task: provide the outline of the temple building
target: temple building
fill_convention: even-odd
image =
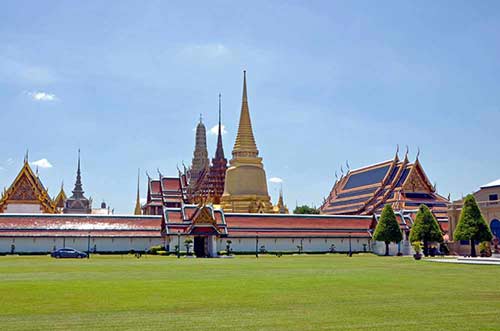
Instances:
[[[262,158],[258,157],[259,153],[255,141],[252,128],[247,97],[246,72],[244,70],[242,102],[239,125],[236,140],[233,149],[229,167],[226,172],[224,191],[221,201],[221,206],[223,210],[227,212],[256,213],[273,213],[273,207],[268,192],[266,176],[262,162]]]
[[[219,113],[218,128],[217,145],[215,155],[212,159],[212,163],[210,167],[206,185],[210,196],[208,200],[215,204],[220,204],[221,198],[224,191],[225,178],[227,169],[227,159],[225,158],[222,139],[221,107],[221,96],[219,93]]]
[[[47,190],[43,185],[38,175],[34,173],[29,164],[28,159],[28,155],[26,154],[21,170],[9,188],[4,191],[0,199],[0,213],[57,213],[57,207],[50,197]]]
[[[74,188],[72,192],[72,196],[66,200],[65,206],[62,213],[69,214],[92,214],[92,205],[91,201],[92,200],[85,198],[81,180],[80,157],[80,149],[78,152],[78,159],[77,174]]]
[[[285,205],[283,197],[283,192],[281,187],[280,189],[278,203],[274,206],[273,207],[273,212],[279,214],[289,214],[289,211],[287,206]]]
[[[144,215],[161,215],[161,206],[170,208],[179,207],[183,204],[202,204],[211,203],[227,212],[260,213],[288,213],[288,209],[284,203],[282,193],[276,206],[272,206],[267,187],[266,176],[253,134],[247,98],[246,74],[244,71],[242,103],[238,131],[233,151],[233,157],[229,168],[224,151],[222,137],[221,108],[221,97],[219,93],[219,108],[217,144],[215,154],[210,163],[207,156],[206,129],[201,119],[196,128],[196,136],[192,164],[189,169],[178,170],[178,177],[165,177],[160,174],[160,179],[153,179],[148,176],[148,186],[146,203],[141,207]]]
[[[391,204],[399,220],[404,236],[404,254],[409,254],[411,248],[408,239],[409,233],[419,207],[422,203],[427,205],[437,219],[443,233],[445,240],[449,240],[447,207],[450,201],[438,194],[435,187],[428,178],[417,156],[415,162],[410,162],[406,153],[404,159],[400,160],[397,152],[393,159],[354,170],[348,170],[347,174],[336,180],[330,193],[320,208],[320,214],[351,215],[374,215],[377,220],[385,204]]]

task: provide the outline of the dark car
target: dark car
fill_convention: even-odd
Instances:
[[[83,252],[81,252],[71,248],[62,248],[56,250],[51,253],[51,257],[58,258],[86,258],[87,254]]]

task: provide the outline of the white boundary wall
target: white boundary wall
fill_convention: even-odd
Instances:
[[[59,248],[68,247],[86,252],[89,245],[89,241],[88,237],[0,237],[0,253],[10,253],[14,244],[14,253],[47,253]],[[108,237],[90,237],[90,251],[103,252],[125,252],[133,250],[138,251],[148,250],[151,246],[163,244],[163,239],[160,237],[135,238],[127,237],[114,238]]]
[[[14,244],[14,253],[47,253],[59,248],[70,247],[82,251],[87,251],[89,241],[88,237],[0,237],[0,253],[10,253]],[[259,251],[263,248],[268,252],[298,252],[298,246],[302,245],[303,252],[329,252],[334,244],[335,252],[349,252],[349,238],[258,238],[258,247]],[[127,237],[90,237],[90,252],[114,252],[143,251],[148,250],[151,246],[164,245],[162,237],[147,237],[143,238]],[[231,248],[233,252],[256,252],[256,237],[227,237],[215,239],[216,251],[224,251],[228,240],[231,240]],[[356,252],[373,252],[384,255],[386,244],[378,242],[374,243],[368,238],[351,238],[351,251]],[[175,252],[175,247],[178,242],[177,236],[171,236],[165,240],[165,244],[170,252]],[[184,240],[188,237],[180,235],[180,251],[186,251]],[[397,254],[397,246],[392,243],[391,248],[391,255]]]

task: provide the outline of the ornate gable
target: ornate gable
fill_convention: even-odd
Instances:
[[[203,206],[196,212],[193,218],[193,224],[199,225],[202,224],[209,224],[215,226],[216,226],[216,221],[212,214],[211,210],[208,206]]]
[[[46,189],[44,188],[39,179],[33,172],[26,158],[24,164],[19,174],[9,188],[5,191],[0,200],[0,212],[3,212],[8,204],[33,204],[40,204],[41,210],[45,213],[56,213],[56,206],[50,198]]]
[[[404,191],[409,192],[435,192],[432,186],[429,182],[418,161],[416,161],[409,173],[407,178],[402,186]]]

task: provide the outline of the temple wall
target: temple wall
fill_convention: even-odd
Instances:
[[[11,244],[15,244],[15,253],[49,253],[55,248],[69,247],[86,252],[88,248],[88,237],[82,237],[10,237],[0,237],[0,253],[11,253]],[[268,253],[279,252],[298,252],[298,246],[302,244],[303,252],[330,252],[333,243],[336,252],[349,252],[349,238],[309,238],[303,238],[258,238],[258,249],[264,248]],[[164,240],[160,237],[142,238],[94,238],[90,237],[90,250],[100,252],[112,252],[143,251],[148,250],[151,246],[162,245]],[[226,250],[226,240],[232,240],[231,249],[235,252],[256,252],[256,238],[246,238],[230,237],[228,238],[217,238],[213,245],[217,252]],[[373,245],[369,238],[351,238],[351,247],[353,252],[372,251],[372,245],[375,251],[380,245],[383,255],[385,247],[383,243]],[[178,242],[177,236],[172,236],[169,241],[167,237],[166,243],[169,251],[173,253]],[[187,237],[181,235],[180,240],[181,251],[186,251],[184,241]],[[396,254],[397,246],[391,245],[391,254]]]
[[[4,213],[33,213],[37,214],[43,212],[40,204],[32,204],[14,203],[10,203],[6,205],[6,210],[5,208]]]
[[[403,255],[413,255],[414,253],[413,249],[410,244],[408,240],[404,240],[400,243],[398,251],[398,244],[392,243],[390,243],[389,248],[389,255],[393,256],[397,254],[399,250]],[[380,241],[374,241],[372,244],[372,250],[374,254],[381,255],[385,255],[385,243]]]
[[[88,248],[88,237],[69,237],[65,238],[59,237],[2,237],[0,240],[0,253],[10,253],[13,243],[15,246],[15,253],[49,253],[55,248],[69,247],[86,252]],[[164,241],[159,237],[152,237],[150,238],[90,238],[90,249],[92,253],[94,246],[97,252],[124,252],[133,250],[138,251],[143,251],[148,249],[152,246],[161,244]]]
[[[349,251],[349,238],[306,238],[302,239],[298,238],[258,238],[258,244],[259,251],[263,245],[267,252],[298,252],[298,246],[302,245],[303,251],[306,252],[330,252],[333,243],[336,252],[345,252]],[[256,238],[245,238],[231,237],[229,238],[220,239],[217,241],[218,251],[226,250],[226,240],[232,240],[231,249],[235,252],[254,252],[256,248]],[[366,238],[351,238],[351,250],[359,252],[370,251],[370,240]]]

